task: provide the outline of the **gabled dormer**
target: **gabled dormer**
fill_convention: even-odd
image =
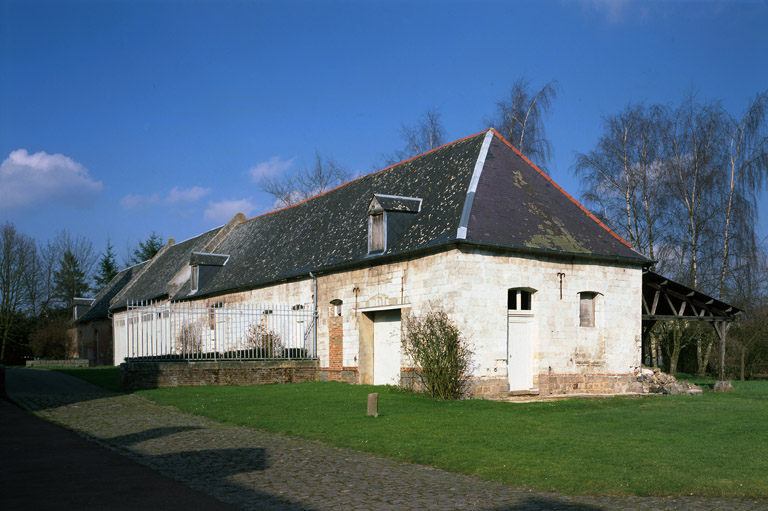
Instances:
[[[190,277],[190,294],[195,294],[204,284],[209,278],[228,262],[230,256],[223,254],[216,254],[197,252],[192,252],[189,264],[191,270]]]
[[[377,255],[385,253],[392,244],[413,221],[421,210],[422,202],[421,198],[399,196],[379,194],[374,194],[368,208],[368,255]]]

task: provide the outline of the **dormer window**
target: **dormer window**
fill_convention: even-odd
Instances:
[[[421,209],[423,199],[417,198],[379,194],[375,194],[368,207],[369,220],[368,231],[368,255],[377,255],[386,252],[394,242],[411,224]]]
[[[192,252],[189,260],[190,272],[190,295],[197,292],[202,288],[204,290],[211,280],[221,268],[227,264],[230,256],[225,254],[217,254],[198,252]]]
[[[195,293],[198,291],[199,279],[199,266],[195,265],[191,267],[190,286],[191,284],[191,293]]]

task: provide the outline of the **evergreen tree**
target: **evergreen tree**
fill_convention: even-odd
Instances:
[[[56,296],[65,306],[67,311],[71,311],[73,307],[75,298],[80,297],[84,297],[89,293],[90,289],[88,282],[87,271],[82,262],[72,250],[65,250],[60,257],[58,267],[54,275],[54,285]]]
[[[145,241],[140,241],[138,247],[133,250],[130,260],[130,263],[135,265],[153,258],[160,250],[163,247],[164,243],[162,236],[153,231]]]
[[[118,268],[116,260],[116,256],[113,250],[113,246],[109,237],[107,240],[107,247],[100,260],[99,260],[97,273],[95,277],[96,291],[104,289],[107,285],[118,273]]]

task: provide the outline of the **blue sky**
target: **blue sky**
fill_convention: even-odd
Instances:
[[[593,149],[601,133],[601,117],[619,111],[628,101],[676,104],[692,86],[702,99],[720,99],[733,114],[740,113],[754,94],[768,87],[768,1],[606,1],[323,1],[68,1],[0,0],[0,222],[10,220],[22,231],[44,241],[63,228],[89,237],[100,252],[110,235],[119,256],[153,231],[180,241],[226,222],[238,210],[251,217],[269,210],[273,201],[260,190],[253,175],[288,173],[313,163],[315,151],[332,157],[354,172],[365,173],[381,167],[382,155],[401,148],[400,123],[413,123],[426,108],[439,108],[450,141],[480,131],[516,78],[526,76],[536,87],[557,79],[561,90],[545,125],[555,153],[549,167],[552,178],[578,199],[580,186],[570,171],[576,153]],[[768,205],[761,207],[761,236],[768,236]]]

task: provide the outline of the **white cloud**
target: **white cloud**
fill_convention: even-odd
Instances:
[[[122,198],[120,201],[121,206],[126,209],[136,209],[142,206],[156,204],[160,202],[159,196],[155,194],[151,196],[144,196],[136,194],[129,194]]]
[[[122,198],[120,202],[122,207],[126,209],[134,209],[161,204],[170,205],[193,202],[198,200],[209,193],[211,189],[196,186],[186,189],[181,189],[175,185],[164,198],[156,193],[149,195],[129,194]]]
[[[288,170],[293,164],[295,157],[285,161],[281,160],[279,156],[274,156],[266,161],[258,163],[247,172],[251,175],[253,181],[257,182],[265,178],[269,178],[274,177]]]
[[[48,154],[44,152],[29,154],[26,149],[19,149],[10,153],[0,166],[0,209],[14,209],[30,205],[44,200],[59,203],[67,203],[81,206],[103,188],[102,182],[93,180],[89,174],[88,170],[79,163],[62,154]]]
[[[173,204],[189,202],[193,202],[210,193],[210,189],[197,186],[194,186],[188,189],[180,189],[177,187],[173,187],[166,198],[164,203]]]
[[[251,198],[244,199],[219,201],[220,202],[208,201],[208,207],[204,213],[204,219],[213,223],[217,223],[222,224],[228,222],[232,217],[238,213],[242,213],[247,217],[251,217],[257,206],[252,202]]]
[[[637,2],[630,6],[630,0],[561,0],[566,4],[578,3],[585,11],[595,12],[603,17],[610,24],[617,24],[624,21],[629,15],[630,7],[640,7],[640,12],[644,12],[644,7],[641,3]]]

